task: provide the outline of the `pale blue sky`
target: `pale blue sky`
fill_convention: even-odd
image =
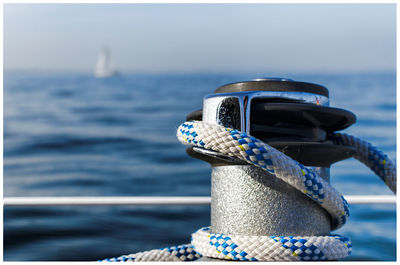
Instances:
[[[115,66],[121,71],[144,72],[272,72],[283,71],[306,72],[337,72],[394,71],[396,66],[396,4],[5,4],[4,9],[4,69],[74,70],[92,71],[98,54],[104,45],[110,48]]]

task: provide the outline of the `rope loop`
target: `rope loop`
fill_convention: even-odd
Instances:
[[[348,204],[342,195],[326,181],[312,170],[306,167],[267,144],[245,133],[218,125],[197,121],[184,122],[178,129],[177,134],[178,140],[184,144],[188,144],[222,153],[222,154],[235,157],[261,168],[292,186],[316,202],[330,214],[332,220],[331,225],[332,230],[337,229],[344,225],[349,216],[350,212]]]
[[[343,258],[350,254],[352,249],[352,242],[347,238],[339,235],[300,237],[296,236],[259,236],[227,235],[209,232],[211,228],[207,227],[199,230],[192,235],[192,243],[195,247],[196,251],[200,253],[204,256],[215,258],[242,261],[313,261],[336,260]]]

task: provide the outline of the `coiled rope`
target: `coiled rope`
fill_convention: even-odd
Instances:
[[[351,241],[346,237],[338,235],[304,237],[288,236],[241,236],[210,233],[210,228],[202,228],[192,235],[192,244],[177,246],[154,250],[103,260],[104,261],[190,261],[195,260],[202,256],[225,259],[248,261],[281,261],[316,260],[337,260],[345,257],[351,253],[352,247]],[[335,230],[344,225],[350,214],[348,203],[341,194],[315,172],[263,142],[245,133],[218,125],[197,121],[191,121],[181,124],[177,131],[177,137],[182,143],[200,147],[218,152],[225,155],[235,157],[261,168],[279,178],[300,191],[316,202],[330,214],[332,221],[331,229]],[[355,137],[345,134],[334,133],[329,137],[335,144],[355,147],[356,151],[355,158],[362,162],[377,174],[388,186],[392,191],[396,193],[396,168],[393,162],[386,155],[370,144]]]

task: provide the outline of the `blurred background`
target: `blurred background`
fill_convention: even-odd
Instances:
[[[190,111],[201,108],[204,96],[223,84],[263,77],[283,77],[324,85],[330,90],[331,106],[347,109],[355,113],[359,121],[345,131],[371,142],[394,159],[396,147],[396,4],[4,4],[4,13],[4,196],[210,196],[210,165],[189,157],[175,136],[176,129]],[[210,214],[208,206],[106,206],[86,207],[61,206],[57,207],[4,207],[4,261],[70,260],[94,260],[189,242],[191,233],[209,224]],[[352,205],[350,221],[336,233],[348,236],[353,240],[353,253],[346,260],[396,260],[396,209],[394,205]],[[331,183],[345,195],[391,195],[390,190],[366,167],[352,158],[334,165],[331,170]]]

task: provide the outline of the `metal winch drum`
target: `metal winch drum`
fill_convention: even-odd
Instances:
[[[267,78],[229,84],[217,88],[213,94],[205,96],[202,110],[195,111],[187,116],[187,120],[199,120],[239,130],[259,139],[306,166],[312,167],[323,178],[329,182],[329,168],[334,163],[351,157],[355,150],[351,147],[336,145],[329,141],[329,134],[347,128],[356,121],[355,115],[349,111],[329,106],[329,91],[324,87],[317,84],[294,81],[289,79]],[[198,147],[187,147],[187,153],[191,156],[206,161],[212,165],[211,188],[211,233],[260,236],[275,235],[322,236],[331,234],[331,219],[328,213],[315,202],[288,184],[259,168],[228,156]],[[209,258],[202,258],[203,261]]]

